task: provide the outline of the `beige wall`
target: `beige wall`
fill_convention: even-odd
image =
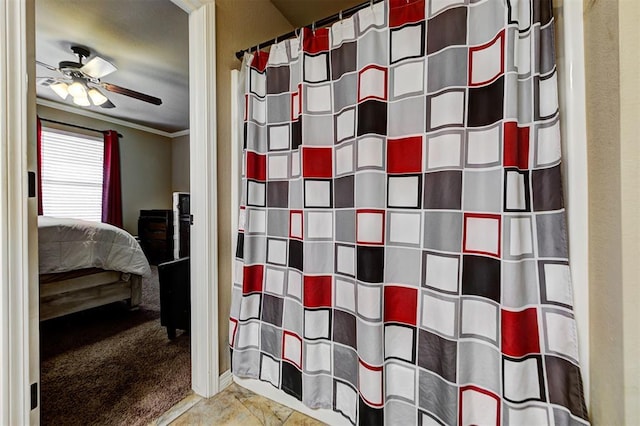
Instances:
[[[235,58],[235,52],[292,30],[292,26],[268,0],[216,0],[216,21],[217,101],[218,186],[218,208],[219,292],[219,333],[220,373],[230,368],[228,342],[228,323],[231,294],[231,219],[229,209],[230,202],[231,146],[230,136],[231,130],[230,114],[231,110],[230,70],[239,68],[241,62]]]
[[[124,229],[137,236],[137,221],[140,209],[172,209],[171,190],[171,175],[165,171],[171,170],[171,139],[142,131],[82,116],[43,106],[38,104],[37,112],[40,117],[102,130],[113,129],[123,135],[120,141],[123,217]]]
[[[637,216],[640,208],[640,181],[637,164],[640,157],[639,123],[640,113],[640,61],[638,55],[640,35],[637,24],[640,17],[640,4],[635,0],[584,0],[585,50],[589,178],[589,227],[590,263],[589,269],[590,321],[590,371],[591,389],[590,414],[594,424],[638,424],[640,420],[640,404],[638,359],[640,359],[639,328],[640,319],[638,278],[640,271]]]
[[[189,148],[190,138],[188,134],[180,137],[173,138],[171,144],[171,187],[173,192],[190,192],[190,152]]]

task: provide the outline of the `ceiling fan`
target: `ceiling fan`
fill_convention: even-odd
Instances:
[[[162,105],[162,99],[109,83],[100,80],[118,69],[112,63],[96,55],[86,63],[82,63],[84,59],[90,57],[90,50],[80,46],[72,46],[71,51],[78,56],[78,61],[60,61],[57,68],[36,60],[37,64],[50,70],[60,72],[63,77],[44,77],[38,79],[38,84],[49,87],[59,96],[64,99],[71,95],[75,104],[81,106],[99,106],[103,108],[114,108],[115,106],[98,88],[102,88],[108,91],[136,99],[156,105]]]

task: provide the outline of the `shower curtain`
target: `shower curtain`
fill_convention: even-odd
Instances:
[[[387,0],[371,5],[326,29],[304,29],[299,37],[245,57],[242,73],[244,116],[243,186],[229,333],[233,375],[265,381],[313,408],[326,408],[339,413],[352,424],[541,425],[588,424],[578,358],[561,181],[560,129],[554,44],[554,23],[551,0]]]

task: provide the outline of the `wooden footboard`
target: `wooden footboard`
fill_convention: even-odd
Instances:
[[[66,278],[59,281],[49,281],[40,285],[40,321],[46,320],[119,301],[128,300],[132,308],[141,303],[142,287],[142,278],[138,275],[132,275],[114,271],[103,271],[94,274],[71,278]]]

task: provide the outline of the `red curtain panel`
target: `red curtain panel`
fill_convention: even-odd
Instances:
[[[122,213],[121,174],[118,135],[116,131],[111,130],[104,133],[104,166],[103,189],[102,214],[102,221],[113,225],[122,228],[123,224]]]

